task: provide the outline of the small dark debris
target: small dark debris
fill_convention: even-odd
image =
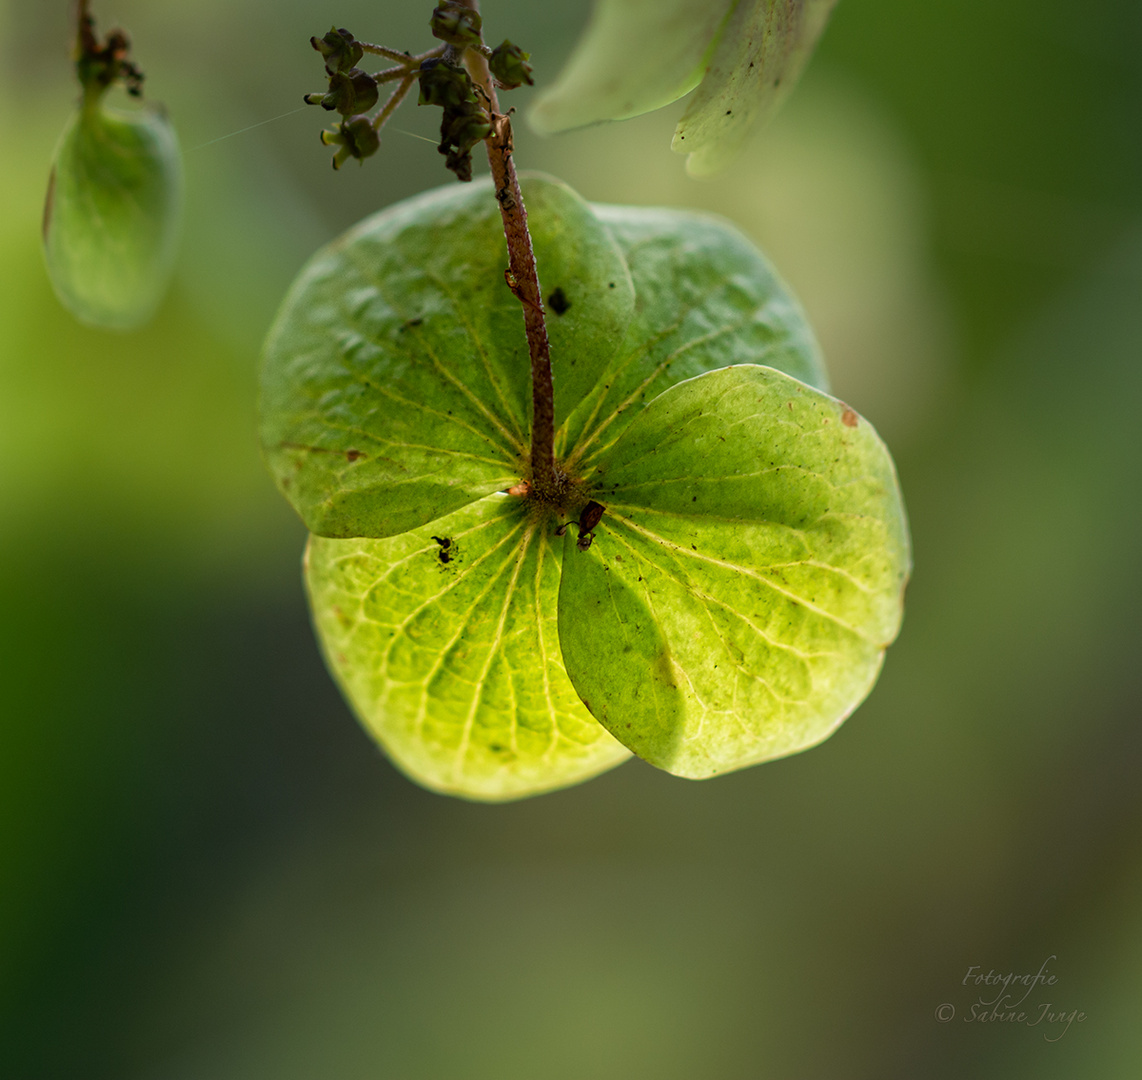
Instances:
[[[453,548],[453,542],[450,538],[433,536],[430,538],[439,545],[438,560],[443,565],[450,563],[457,553]]]
[[[348,462],[352,463],[365,456],[363,452],[355,449],[351,449],[345,452],[345,457]]]
[[[608,286],[608,287],[612,289],[616,287],[614,282],[610,282]]]
[[[594,530],[605,511],[605,507],[596,501],[592,500],[587,503],[581,513],[578,525],[579,529],[577,540],[577,547],[579,551],[585,551],[589,549],[594,538]],[[563,536],[571,523],[569,522],[558,527],[555,531],[555,535]]]
[[[423,323],[424,319],[419,317],[407,321],[400,326],[400,331],[404,332],[410,329],[418,327]]]
[[[592,530],[599,522],[605,511],[605,507],[601,504],[591,499],[580,515],[580,530]]]
[[[732,114],[732,110],[727,110],[725,114],[726,116],[730,116]]]
[[[554,311],[556,315],[561,316],[570,308],[571,303],[566,297],[561,287],[557,287],[548,298],[548,306]]]

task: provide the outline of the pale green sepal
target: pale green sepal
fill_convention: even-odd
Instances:
[[[59,301],[83,323],[104,329],[128,330],[140,327],[152,317],[168,286],[176,256],[183,194],[180,152],[174,130],[163,114],[151,109],[129,112],[106,108],[96,99],[81,107],[66,127],[55,152],[43,221],[44,252],[49,276]]]
[[[530,362],[521,309],[504,279],[507,255],[500,214],[488,182],[440,189],[401,203],[363,222],[313,257],[288,293],[266,343],[261,386],[261,435],[267,462],[280,488],[315,534],[337,537],[397,535],[517,482],[525,473],[530,404]],[[568,305],[563,316],[548,316],[555,390],[566,401],[584,393],[608,362],[633,307],[633,288],[616,244],[583,201],[562,183],[532,176],[523,185],[545,298],[559,286]]]
[[[771,117],[802,72],[837,0],[740,0],[721,34],[706,73],[677,126],[671,148],[688,156],[687,171],[694,176],[708,176],[726,167],[739,150],[750,127]]]
[[[539,133],[551,134],[602,121],[626,119],[661,107],[687,94],[701,80],[711,45],[736,0],[597,0],[587,29],[557,81],[539,97],[528,118]]]
[[[621,763],[630,753],[594,720],[577,696],[565,673],[558,637],[557,614],[561,550],[514,496],[493,495],[417,530],[385,540],[310,538],[305,574],[316,626],[330,668],[363,723],[401,770],[428,788],[476,800],[506,801],[575,784]]]
[[[711,372],[674,386],[645,409],[601,462],[592,495],[607,507],[588,550],[580,552],[574,539],[566,539],[558,621],[568,674],[601,723],[640,757],[679,776],[706,777],[803,750],[827,737],[869,693],[902,619],[902,595],[910,567],[908,528],[891,457],[870,424],[842,403],[771,368],[744,365]]]
[[[609,228],[627,260],[637,296],[634,316],[613,359],[557,432],[556,450],[573,468],[588,471],[592,461],[612,443],[647,404],[672,385],[702,373],[736,363],[756,363],[776,368],[823,390],[828,387],[822,356],[802,309],[768,261],[746,237],[729,222],[711,215],[687,211],[594,205],[596,216]]]

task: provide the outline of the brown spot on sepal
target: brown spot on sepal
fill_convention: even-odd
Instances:
[[[853,428],[858,427],[859,418],[857,413],[850,407],[846,406],[842,414],[841,419],[842,423],[846,426]]]

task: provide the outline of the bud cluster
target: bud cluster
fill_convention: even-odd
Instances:
[[[440,151],[448,168],[464,181],[472,179],[472,148],[493,134],[492,100],[473,81],[463,63],[468,49],[487,59],[496,86],[506,90],[533,83],[529,55],[507,40],[493,50],[482,45],[482,15],[458,0],[442,0],[433,11],[430,24],[433,35],[444,44],[417,56],[357,40],[348,29],[334,27],[321,38],[311,37],[311,44],[324,60],[328,84],[326,91],[305,95],[305,102],[341,115],[339,124],[322,132],[322,143],[337,148],[332,162],[335,170],[351,158],[362,160],[378,151],[380,141],[378,132],[414,83],[419,83],[419,104],[442,107]],[[366,53],[384,56],[398,65],[373,75],[357,66]],[[396,89],[374,120],[367,115],[378,103],[380,83],[398,82]]]
[[[323,38],[311,37],[311,44],[323,57],[329,85],[325,93],[307,94],[304,99],[307,104],[319,105],[326,110],[339,112],[343,119],[336,127],[321,132],[322,143],[339,147],[333,158],[333,168],[338,169],[351,157],[362,161],[376,152],[381,141],[366,113],[376,105],[379,97],[377,78],[355,66],[364,56],[364,49],[350,31],[333,27]]]

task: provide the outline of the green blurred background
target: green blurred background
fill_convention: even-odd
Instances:
[[[393,770],[360,731],[324,671],[309,629],[297,566],[304,533],[262,472],[253,428],[258,343],[288,282],[313,248],[368,212],[448,179],[431,145],[435,118],[406,104],[367,167],[334,174],[317,137],[325,115],[299,107],[322,73],[307,38],[335,23],[399,48],[428,48],[428,3],[352,0],[106,0],[94,6],[102,26],[130,29],[151,99],[167,103],[185,147],[190,199],[178,278],[155,324],[129,337],[82,329],[56,304],[43,271],[37,230],[52,148],[72,106],[66,3],[0,3],[0,701],[0,1076],[159,1080],[702,1078],[1132,1078],[1142,1075],[1142,733],[1139,722],[1142,352],[1142,10],[1136,0],[842,0],[810,71],[778,121],[726,176],[697,184],[667,147],[678,110],[545,141],[518,127],[519,163],[558,174],[592,200],[704,206],[733,218],[762,244],[804,300],[830,360],[837,392],[875,422],[894,449],[912,519],[917,563],[903,633],[870,700],[825,745],[799,756],[702,784],[677,780],[635,762],[579,788],[504,807],[477,806],[421,792]],[[1087,1014],[1054,1043],[1037,1027],[962,1022],[981,990],[961,985],[968,967],[1034,973],[1046,958],[1059,981],[1027,1002]],[[487,32],[530,48],[540,82],[553,79],[588,13],[588,4],[485,0]]]

